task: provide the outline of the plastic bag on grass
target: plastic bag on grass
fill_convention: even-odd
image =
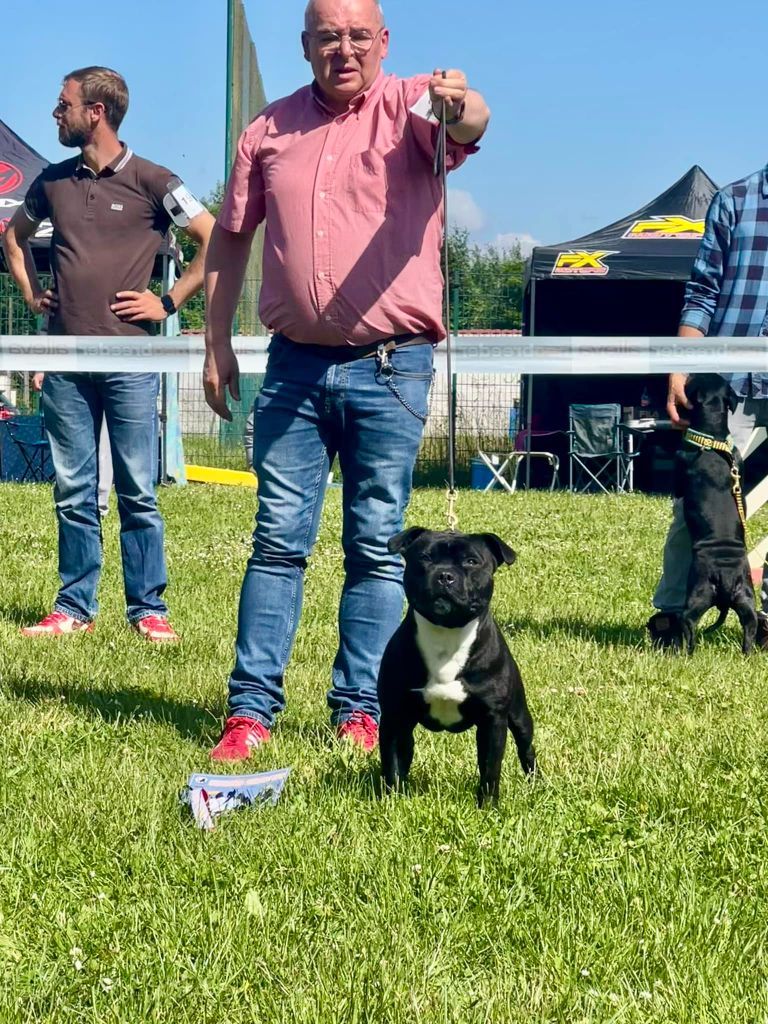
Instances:
[[[240,775],[216,775],[197,773],[191,775],[181,795],[182,802],[188,804],[199,829],[210,830],[214,828],[216,818],[231,811],[260,804],[276,805],[291,768],[285,768],[272,771]]]

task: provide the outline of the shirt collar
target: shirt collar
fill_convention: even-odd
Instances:
[[[367,89],[354,97],[346,111],[342,113],[335,111],[328,105],[315,79],[311,84],[311,91],[314,101],[325,113],[334,118],[346,118],[349,114],[359,112],[371,95],[378,91],[385,74],[380,67],[378,75]]]
[[[90,177],[94,178],[106,176],[113,176],[123,169],[129,161],[133,155],[132,151],[126,144],[121,142],[121,149],[117,156],[97,174],[84,162],[81,154],[76,163],[75,172],[78,177]]]

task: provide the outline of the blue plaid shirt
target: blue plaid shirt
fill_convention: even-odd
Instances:
[[[747,337],[768,336],[768,165],[761,170],[722,189],[715,195],[707,213],[704,234],[686,290],[680,325],[695,328],[709,336]],[[768,373],[740,374],[723,374],[739,396],[768,399]]]

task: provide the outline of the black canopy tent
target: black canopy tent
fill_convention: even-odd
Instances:
[[[718,187],[700,167],[695,165],[670,188],[638,210],[605,227],[583,237],[555,245],[535,247],[527,264],[523,316],[523,333],[533,336],[663,336],[676,334],[684,291],[703,234],[705,213]],[[646,404],[649,409],[663,412],[666,394],[666,377],[613,376],[588,373],[570,376],[538,376],[524,380],[524,406],[527,422],[541,429],[566,429],[569,404],[615,402],[625,407]]]
[[[26,143],[9,127],[0,120],[0,235],[21,203],[31,183],[49,162]],[[45,271],[49,270],[48,253],[52,231],[51,221],[43,221],[31,241],[35,263],[39,270]],[[5,269],[2,252],[0,248],[0,266]]]

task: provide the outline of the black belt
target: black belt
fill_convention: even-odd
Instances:
[[[303,351],[332,361],[341,362],[353,361],[364,358],[375,356],[382,350],[388,354],[398,348],[433,343],[423,334],[406,333],[388,337],[366,345],[358,346],[328,346],[295,342],[281,332],[276,332],[273,338],[295,346]]]

